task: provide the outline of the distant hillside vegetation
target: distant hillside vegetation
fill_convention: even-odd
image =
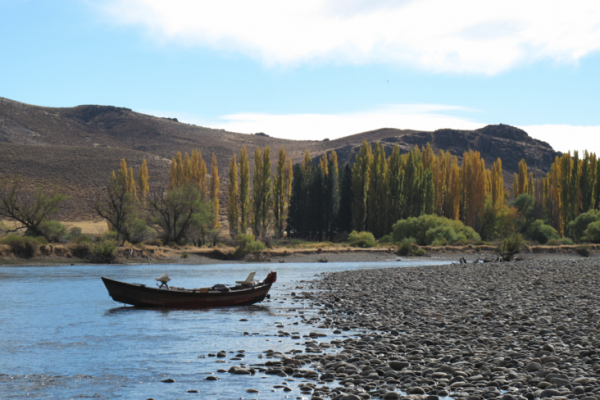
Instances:
[[[460,158],[467,149],[479,150],[489,167],[499,156],[502,160],[508,186],[512,180],[512,174],[518,170],[518,161],[525,159],[530,170],[537,176],[545,173],[558,153],[546,143],[529,137],[525,131],[506,125],[491,125],[472,131],[441,129],[431,132],[385,128],[327,141],[303,141],[279,139],[270,136],[278,132],[269,132],[252,135],[207,128],[179,122],[172,118],[160,118],[135,112],[130,109],[110,106],[85,105],[69,108],[50,108],[25,104],[0,97],[0,175],[19,175],[32,184],[47,186],[58,185],[71,197],[66,206],[63,218],[71,220],[83,220],[95,217],[90,206],[93,199],[104,187],[112,170],[117,170],[121,158],[126,158],[129,165],[137,170],[143,158],[148,161],[150,183],[155,185],[167,182],[169,161],[177,151],[188,152],[196,147],[201,150],[208,164],[213,153],[218,157],[222,193],[226,193],[228,164],[232,155],[246,145],[252,159],[255,147],[271,146],[274,167],[279,147],[284,146],[294,163],[301,161],[307,149],[314,160],[327,151],[336,150],[340,163],[353,162],[363,140],[383,143],[388,154],[397,143],[403,152],[430,143],[436,152],[440,149],[448,150]]]

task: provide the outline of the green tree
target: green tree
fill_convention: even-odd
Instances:
[[[149,217],[152,224],[158,228],[165,243],[176,243],[181,244],[186,241],[188,232],[196,224],[201,224],[201,226],[196,226],[196,229],[205,229],[212,226],[214,221],[212,220],[213,211],[209,205],[212,204],[201,199],[200,191],[197,185],[188,183],[165,190],[161,186],[151,192],[147,200],[149,211]]]
[[[337,227],[339,231],[348,233],[352,231],[353,221],[352,211],[353,195],[354,194],[352,184],[352,170],[349,164],[345,164],[340,177],[341,184],[340,185],[340,198],[339,202],[340,204],[337,219]]]
[[[370,145],[365,140],[363,143],[356,157],[356,161],[352,168],[353,207],[352,205],[353,224],[356,231],[365,231],[367,228],[368,195],[370,179],[370,169],[372,153]]]
[[[235,238],[239,232],[240,222],[240,212],[238,204],[238,169],[236,157],[236,154],[234,153],[229,166],[229,177],[228,200],[227,214],[230,234],[231,238]]]
[[[286,153],[283,147],[280,148],[276,174],[273,189],[273,211],[275,235],[277,238],[283,237],[284,223],[286,216],[287,207],[286,198]]]
[[[306,213],[307,205],[306,185],[304,181],[304,174],[302,166],[300,164],[296,164],[293,169],[293,176],[292,185],[289,208],[287,222],[289,237],[303,237],[306,235],[307,229]]]
[[[250,170],[249,159],[246,148],[244,145],[240,152],[240,227],[240,231],[242,234],[246,234],[250,221]]]
[[[13,229],[6,227],[3,228],[4,231],[10,232],[22,227],[25,227],[30,234],[34,236],[43,236],[40,225],[56,216],[60,210],[60,206],[68,197],[54,190],[48,193],[39,187],[33,191],[27,190],[21,177],[6,177],[0,181],[0,217],[20,224]]]

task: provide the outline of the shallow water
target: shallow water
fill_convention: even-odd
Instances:
[[[313,331],[328,333],[327,342],[333,337],[330,331],[299,323],[300,317],[296,311],[304,309],[306,318],[318,312],[289,297],[290,291],[303,291],[303,280],[312,280],[318,273],[346,270],[444,264],[448,262],[429,260],[422,262],[266,264],[94,266],[24,267],[0,267],[0,398],[56,398],[60,399],[91,398],[186,399],[190,398],[257,399],[277,399],[302,397],[297,385],[301,380],[289,382],[292,392],[272,391],[272,386],[284,382],[281,377],[259,373],[254,376],[236,375],[215,372],[220,368],[228,369],[233,365],[263,363],[268,360],[258,358],[265,350],[288,351],[293,348],[304,349],[305,338],[297,340],[277,336],[277,331],[298,332],[303,335]],[[277,270],[278,280],[271,290],[271,299],[254,306],[222,308],[207,310],[168,310],[125,307],[110,298],[99,277],[104,276],[119,280],[154,285],[154,277],[168,272],[174,286],[199,287],[245,279],[251,271],[256,271],[256,279],[264,279],[271,270]],[[207,355],[221,350],[231,351],[223,364]],[[231,360],[239,350],[246,350],[243,361]],[[216,373],[220,381],[205,381],[207,373]],[[175,383],[161,383],[164,378],[173,378]],[[260,393],[245,393],[248,388],[258,389]],[[187,393],[193,388],[200,393]],[[286,328],[276,327],[280,321]]]

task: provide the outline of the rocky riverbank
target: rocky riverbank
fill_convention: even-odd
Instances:
[[[319,317],[303,322],[333,329],[341,337],[331,340],[316,333],[305,341],[305,351],[290,356],[272,355],[282,357],[281,361],[271,361],[259,370],[266,373],[305,378],[314,382],[301,384],[302,393],[315,400],[325,398],[357,400],[370,398],[432,400],[447,396],[468,400],[499,399],[506,400],[565,399],[600,400],[600,260],[560,257],[508,263],[455,265],[352,271],[327,274],[315,283],[316,288],[325,290],[313,294],[303,293],[316,305],[322,306]],[[360,331],[361,335],[342,337],[349,331]],[[234,368],[228,372],[240,373]]]

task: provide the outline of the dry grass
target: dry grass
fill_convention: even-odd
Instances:
[[[88,235],[98,236],[103,234],[108,231],[108,226],[106,221],[90,221],[72,222],[60,221],[69,229],[73,227],[78,227],[82,229],[82,233]]]

